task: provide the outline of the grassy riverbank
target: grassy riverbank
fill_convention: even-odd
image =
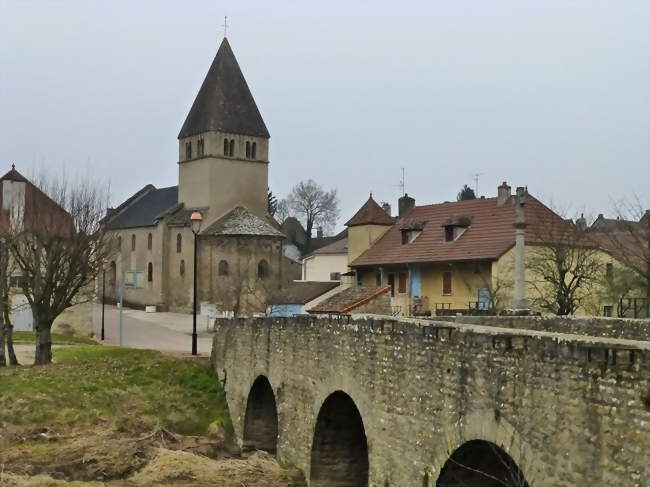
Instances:
[[[216,460],[234,454],[227,441],[232,432],[224,391],[208,360],[169,357],[158,352],[93,345],[55,349],[55,364],[45,367],[23,367],[0,369],[0,486],[73,485],[68,482],[81,481],[85,485],[137,486],[144,485],[241,485],[233,468],[246,477],[246,486],[261,485],[293,486],[288,475],[270,458],[258,455],[250,459]],[[258,484],[250,474],[257,471],[261,479]]]

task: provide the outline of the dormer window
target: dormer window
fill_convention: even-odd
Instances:
[[[445,240],[446,242],[450,242],[454,241],[454,227],[450,225],[444,227],[445,229]]]
[[[402,225],[401,229],[401,241],[402,245],[410,244],[412,242],[422,233],[424,222],[416,221],[407,221]]]
[[[471,223],[470,218],[463,216],[458,217],[453,217],[449,219],[442,223],[442,225],[444,228],[445,242],[453,242],[457,240],[469,227]]]
[[[197,155],[198,157],[202,157],[204,154],[204,140],[203,138],[199,138],[197,142]]]
[[[408,244],[412,242],[421,234],[421,230],[414,230],[408,229],[410,230],[403,230],[401,231],[402,237],[402,244],[404,245]]]
[[[185,146],[186,154],[186,159],[188,159],[188,160],[192,158],[192,146],[191,142],[186,142]]]

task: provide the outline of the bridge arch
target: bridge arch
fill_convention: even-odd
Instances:
[[[492,442],[481,440],[471,440],[464,443],[453,452],[443,466],[435,487],[530,487],[518,465],[507,452]]]
[[[277,450],[278,424],[278,416],[275,395],[267,377],[260,375],[255,379],[248,396],[244,422],[243,441],[243,448],[246,450],[263,450],[269,453],[275,454]]]
[[[322,404],[317,417],[312,444],[310,468],[310,487],[367,487],[369,466],[367,441],[364,423],[358,408],[352,398],[344,392],[339,390],[329,395]]]

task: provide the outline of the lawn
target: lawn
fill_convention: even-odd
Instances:
[[[54,434],[59,430],[82,429],[98,425],[118,431],[146,431],[154,427],[165,428],[181,434],[204,434],[212,421],[220,421],[227,426],[228,413],[224,393],[209,361],[173,358],[154,351],[138,350],[94,345],[63,348],[54,350],[56,364],[49,366],[0,369],[0,427],[15,430],[45,425]],[[89,339],[62,337],[77,344]]]

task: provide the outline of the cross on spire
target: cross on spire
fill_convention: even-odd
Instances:
[[[222,25],[224,34],[224,38],[228,37],[227,36],[227,30],[229,26],[227,22],[227,16],[224,16],[224,24]]]

